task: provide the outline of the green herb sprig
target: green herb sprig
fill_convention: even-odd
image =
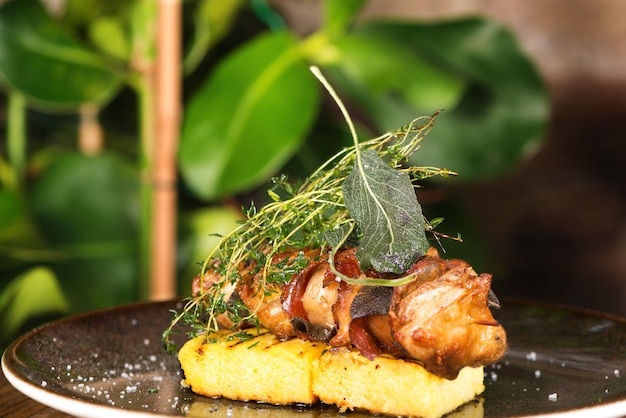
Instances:
[[[187,298],[181,313],[175,313],[170,326],[163,332],[163,342],[168,352],[175,352],[177,348],[171,339],[175,326],[180,324],[192,327],[187,336],[192,337],[202,333],[210,334],[218,329],[217,317],[225,312],[236,325],[244,321],[255,321],[254,314],[227,300],[232,290],[241,278],[240,266],[251,266],[253,274],[261,274],[261,292],[269,296],[273,290],[273,285],[286,283],[311,261],[301,252],[297,257],[275,262],[275,256],[289,250],[308,249],[331,250],[331,258],[350,235],[358,237],[361,232],[356,222],[347,209],[342,188],[346,179],[354,169],[356,160],[363,153],[374,153],[391,168],[407,175],[413,187],[418,187],[418,181],[435,176],[453,176],[457,174],[449,170],[431,167],[404,166],[410,156],[419,148],[419,144],[432,128],[438,113],[431,116],[418,117],[406,126],[373,139],[345,148],[329,159],[304,181],[293,184],[285,175],[271,179],[274,186],[268,192],[271,202],[258,210],[254,205],[244,211],[246,218],[230,233],[222,237],[219,244],[209,255],[202,266],[201,275],[213,270],[221,276],[218,282],[201,291],[198,295]],[[426,220],[423,225],[431,226]]]

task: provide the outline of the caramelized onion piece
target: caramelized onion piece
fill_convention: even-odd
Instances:
[[[321,326],[328,329],[332,329],[336,326],[332,311],[332,307],[336,302],[338,298],[338,287],[339,283],[335,281],[328,283],[324,281],[326,269],[326,265],[321,265],[314,270],[309,278],[307,287],[302,296],[302,303],[308,319],[312,324]]]
[[[197,296],[206,292],[211,288],[218,285],[220,283],[221,277],[215,270],[207,270],[204,274],[195,276],[192,282],[192,295]],[[233,284],[227,283],[229,284],[223,284],[224,288],[220,289],[223,293],[223,297],[226,302],[239,298],[237,293],[235,291],[237,287]],[[235,327],[235,324],[226,313],[218,315],[216,319],[220,327],[229,329]],[[241,271],[245,271],[245,267],[240,269]]]

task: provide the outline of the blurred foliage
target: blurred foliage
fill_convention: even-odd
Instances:
[[[546,91],[534,67],[508,31],[495,22],[479,17],[443,22],[354,21],[364,0],[326,0],[320,28],[300,38],[266,2],[237,0],[185,0],[184,4],[184,112],[179,155],[180,180],[179,211],[179,290],[184,294],[198,265],[215,242],[210,234],[229,231],[240,216],[239,206],[265,203],[264,185],[270,177],[283,171],[293,177],[303,176],[351,140],[342,121],[307,67],[319,65],[348,105],[364,140],[407,123],[419,116],[446,109],[412,163],[445,167],[461,173],[455,182],[486,181],[505,175],[540,143],[548,116]],[[139,300],[139,284],[142,230],[142,176],[147,158],[144,151],[150,139],[142,127],[146,124],[145,104],[151,94],[144,66],[154,58],[155,0],[67,0],[60,12],[51,13],[37,0],[10,0],[0,7],[0,84],[5,92],[6,127],[0,161],[0,319],[4,326],[2,345],[31,319],[45,313],[61,315]],[[105,140],[104,151],[91,156],[76,145],[81,117],[87,104],[97,109]]]
[[[4,290],[0,297],[0,314],[4,318],[11,319],[3,321],[3,326],[0,330],[0,338],[4,341],[15,336],[33,317],[44,316],[50,312],[69,313],[70,307],[52,271],[43,267],[37,267],[25,271],[13,280]]]

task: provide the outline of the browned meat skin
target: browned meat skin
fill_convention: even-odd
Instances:
[[[418,279],[394,290],[390,312],[394,339],[400,344],[410,357],[421,361],[427,370],[447,378],[454,378],[463,367],[470,366],[474,367],[493,363],[503,356],[507,347],[505,330],[493,317],[488,305],[488,299],[491,283],[491,275],[487,274],[477,275],[469,264],[461,260],[444,260],[433,254],[429,254],[418,261],[407,273],[417,273]]]
[[[215,270],[207,270],[204,275],[197,275],[192,281],[192,295],[197,296],[205,293],[214,286],[216,286],[221,282],[221,277]],[[221,314],[216,318],[221,328],[229,329],[235,327],[235,323],[231,321],[227,314]],[[225,285],[221,290],[223,292],[225,300],[229,300],[234,292],[235,290],[235,285]],[[245,267],[240,265],[240,271],[244,271]]]
[[[261,272],[253,273],[255,265],[242,263],[239,267],[239,271],[242,278],[236,285],[228,286],[224,289],[224,298],[227,302],[234,292],[249,310],[255,315],[261,325],[269,329],[280,339],[286,339],[297,336],[291,322],[292,316],[282,308],[282,296],[284,292],[284,287],[278,284],[265,283]],[[213,269],[209,269],[201,276],[197,276],[192,283],[192,292],[194,296],[200,295],[221,279],[218,273]],[[286,258],[294,259],[301,251],[281,253],[273,258],[272,263],[279,263]],[[222,314],[217,319],[220,326],[226,328],[231,328],[235,325],[226,314]],[[312,260],[319,256],[319,250],[305,250],[303,255]],[[239,324],[245,327],[247,323]]]
[[[393,288],[389,301],[370,312],[358,313],[350,312],[354,302],[362,293],[366,286],[352,285],[338,280],[330,270],[326,256],[314,251],[306,252],[312,262],[286,285],[263,285],[261,273],[250,274],[250,266],[241,266],[242,279],[237,283],[236,292],[247,307],[256,314],[260,324],[282,339],[297,337],[319,340],[319,333],[308,335],[302,329],[294,330],[294,319],[309,323],[315,328],[328,329],[328,344],[335,347],[353,344],[365,357],[372,358],[384,354],[419,361],[430,372],[449,379],[455,378],[464,366],[476,367],[493,363],[503,356],[507,346],[504,328],[492,317],[488,301],[492,277],[487,274],[477,275],[468,263],[461,260],[442,260],[433,247],[427,254],[416,262],[406,274],[416,274],[416,279],[407,284]],[[363,277],[353,248],[336,253],[335,264],[337,270],[348,277]],[[202,285],[205,289],[219,277],[216,273],[207,273],[202,281],[198,277],[194,282],[194,291]],[[294,258],[299,252],[282,253],[274,262],[287,257]],[[366,271],[368,277],[381,277],[376,272]],[[228,321],[223,321],[222,326],[228,326]]]

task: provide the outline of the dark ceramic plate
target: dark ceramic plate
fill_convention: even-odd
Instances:
[[[91,417],[187,416],[192,415],[264,417],[269,416],[291,416],[297,410],[299,417],[360,417],[368,415],[354,412],[342,415],[335,409],[328,407],[281,407],[203,398],[180,386],[182,375],[177,359],[164,353],[160,338],[171,317],[169,310],[176,307],[176,301],[129,305],[60,320],[39,328],[23,336],[10,345],[3,355],[2,367],[7,378],[18,390],[44,404],[76,416]],[[457,412],[459,416],[510,417],[530,416],[569,417],[621,417],[626,415],[626,321],[615,317],[573,309],[510,301],[505,301],[503,308],[495,313],[507,330],[510,348],[502,361],[485,369],[485,389],[480,402],[474,402]]]

